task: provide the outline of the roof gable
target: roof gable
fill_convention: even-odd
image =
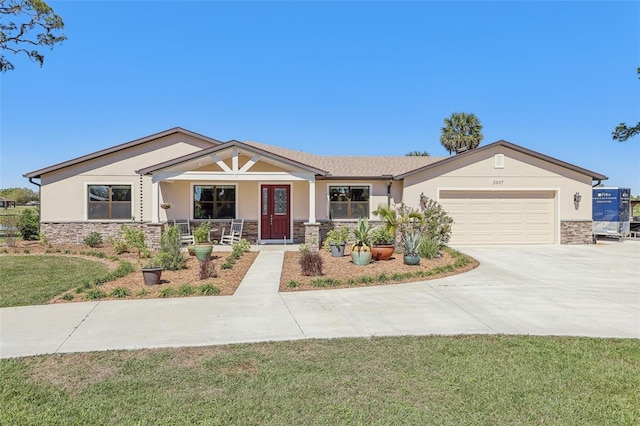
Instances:
[[[222,144],[222,142],[188,130],[178,127],[167,130],[121,144],[102,150],[98,151],[57,164],[24,174],[23,176],[27,178],[39,178],[44,174],[85,162],[111,154],[134,147],[168,136],[179,133],[216,145]]]
[[[222,153],[228,153],[235,149],[249,156],[257,155],[272,161],[274,163],[308,171],[318,175],[324,175],[328,172],[324,170],[302,162],[264,150],[258,147],[235,140],[232,140],[225,143],[189,154],[161,163],[152,166],[137,170],[136,173],[144,175],[148,174],[152,174],[159,171],[194,162],[200,159],[210,159]]]
[[[546,155],[523,147],[504,140],[500,140],[493,143],[445,158],[439,161],[411,171],[398,175],[397,178],[402,179],[413,174],[418,173],[433,167],[449,163],[460,161],[479,152],[490,151],[500,146],[505,147],[524,154],[538,159],[573,171],[590,177],[594,180],[605,180],[609,178],[604,175]]]

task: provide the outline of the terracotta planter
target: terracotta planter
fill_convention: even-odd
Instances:
[[[160,284],[161,280],[161,276],[163,268],[159,267],[157,268],[143,268],[141,269],[143,276],[145,286],[146,285],[156,285]]]
[[[213,248],[212,244],[208,243],[196,243],[193,247],[194,252],[196,257],[201,261],[204,261],[210,258]]]
[[[414,256],[404,255],[403,257],[405,264],[410,265],[418,265],[420,261],[420,256]]]
[[[389,260],[392,256],[394,252],[394,245],[392,244],[390,245],[374,245],[371,247],[372,259],[377,260]]]

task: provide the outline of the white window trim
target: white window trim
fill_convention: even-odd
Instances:
[[[372,211],[373,189],[373,183],[359,182],[335,182],[331,181],[331,183],[328,183],[326,187],[326,218],[333,221],[356,222],[358,221],[358,219],[348,218],[330,218],[330,188],[334,186],[367,186],[369,189],[369,214],[367,218],[369,221],[372,217]]]
[[[239,191],[237,182],[227,182],[218,181],[214,182],[192,182],[190,186],[189,201],[190,206],[189,208],[190,214],[189,212],[190,217],[189,220],[207,220],[205,219],[195,219],[194,216],[194,198],[193,198],[195,186],[233,186],[235,190],[236,197],[234,209],[234,216],[237,220],[238,216],[238,207]],[[228,221],[231,219],[210,219],[211,222],[217,222]]]
[[[123,182],[103,181],[101,182],[84,182],[84,215],[85,221],[92,222],[129,222],[134,221],[134,209],[137,202],[137,194],[135,191],[135,182]],[[131,208],[130,217],[127,219],[89,219],[88,214],[89,193],[88,188],[90,186],[115,186],[123,186],[127,185],[131,187]]]

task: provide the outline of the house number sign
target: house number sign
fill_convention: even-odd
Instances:
[[[493,185],[500,185],[504,184],[504,180],[493,180]]]

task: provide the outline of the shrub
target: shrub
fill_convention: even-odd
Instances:
[[[295,280],[290,280],[287,285],[288,288],[297,288],[299,286],[299,282]]]
[[[86,299],[92,300],[99,299],[106,297],[106,293],[104,292],[100,289],[96,287],[94,287],[86,291],[85,295]]]
[[[418,252],[421,258],[432,259],[439,257],[439,250],[440,246],[436,240],[428,236],[423,238],[418,248]]]
[[[166,270],[178,270],[186,268],[186,259],[184,255],[181,251],[181,234],[179,228],[172,226],[168,226],[163,233],[161,237],[161,248],[157,258],[158,263]]]
[[[232,251],[234,252],[238,252],[241,254],[247,252],[249,252],[251,248],[250,243],[245,239],[243,238],[239,240],[239,241],[232,244]]]
[[[379,282],[384,283],[388,282],[390,279],[389,277],[386,273],[382,272],[376,276],[376,280]]]
[[[343,283],[338,279],[337,279],[329,277],[324,277],[326,278],[316,278],[312,280],[311,280],[310,284],[314,287],[335,287],[340,285]]]
[[[103,243],[102,235],[95,231],[94,231],[84,238],[84,244],[90,247],[96,247]]]
[[[448,216],[446,212],[439,203],[432,199],[426,197],[421,201],[425,222],[424,231],[427,236],[432,239],[437,246],[441,248],[449,242],[451,234],[451,228],[454,220]]]
[[[136,296],[141,297],[147,296],[149,293],[149,291],[145,288],[143,288],[137,292]]]
[[[138,252],[138,257],[147,257],[150,255],[149,251],[146,246],[146,237],[144,231],[140,228],[127,226],[123,225],[121,229],[124,239],[128,247],[135,248]]]
[[[302,270],[302,274],[306,276],[318,276],[322,275],[322,271],[323,261],[321,255],[317,252],[305,252],[301,254],[299,262]]]
[[[65,293],[62,297],[62,299],[66,301],[70,301],[74,299],[74,295],[70,293]]]
[[[194,241],[197,245],[197,243],[204,243],[208,242],[210,237],[211,223],[209,222],[201,222],[193,231]]]
[[[233,263],[231,263],[228,261],[221,265],[221,269],[225,270],[228,269],[232,269],[233,267]]]
[[[128,252],[129,248],[126,242],[122,239],[117,239],[113,241],[113,243],[114,249],[117,254],[122,254]]]
[[[21,235],[24,240],[37,240],[39,236],[39,221],[38,214],[32,209],[24,209],[21,214],[17,224],[17,228]]]
[[[126,297],[130,295],[130,291],[127,288],[123,287],[116,287],[111,291],[110,296],[112,297],[121,298]]]
[[[220,294],[221,290],[219,288],[214,285],[210,283],[205,283],[207,284],[203,284],[200,288],[200,292],[201,294],[210,296],[212,295],[216,295]]]
[[[167,298],[173,295],[174,294],[174,290],[170,287],[166,287],[162,289],[161,289],[158,295],[162,298]]]
[[[195,290],[190,284],[183,284],[178,288],[177,293],[178,295],[185,296],[189,296],[193,294],[194,294]]]

